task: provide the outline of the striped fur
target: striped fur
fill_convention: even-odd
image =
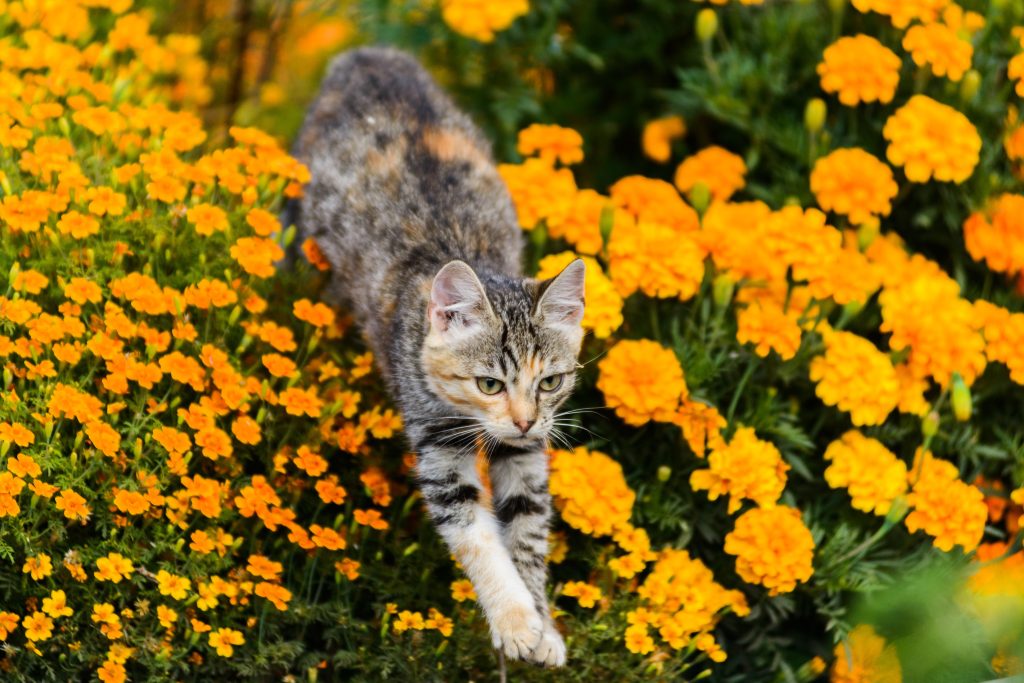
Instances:
[[[412,59],[395,50],[372,48],[349,52],[334,60],[297,141],[295,154],[311,168],[312,180],[295,214],[302,236],[314,238],[333,268],[328,295],[354,313],[405,419],[407,437],[418,454],[417,479],[430,516],[473,583],[496,645],[511,657],[556,667],[565,663],[565,647],[550,616],[547,594],[547,536],[551,510],[548,483],[547,437],[557,408],[571,393],[582,335],[583,263],[577,260],[553,280],[539,282],[523,277],[519,261],[522,241],[512,205],[483,136]],[[474,463],[480,446],[491,456],[492,500],[487,500]],[[500,384],[500,391],[485,391],[480,378]]]

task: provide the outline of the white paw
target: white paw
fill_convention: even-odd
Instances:
[[[548,667],[560,667],[566,664],[566,647],[562,637],[555,627],[553,623],[548,623],[545,627],[540,642],[530,654],[529,659],[538,664]]]
[[[544,623],[532,604],[518,606],[514,605],[502,610],[492,624],[492,635],[495,646],[501,649],[507,657],[512,659],[531,660],[530,654],[540,644],[544,630]]]

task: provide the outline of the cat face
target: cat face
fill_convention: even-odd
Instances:
[[[577,357],[583,337],[581,323],[584,307],[584,263],[577,259],[553,279],[543,282],[505,278],[489,278],[486,287],[468,265],[458,260],[448,264],[435,276],[428,307],[429,329],[421,356],[429,387],[465,419],[467,430],[478,429],[484,439],[515,445],[546,437],[552,428],[556,409],[570,394],[574,386]]]

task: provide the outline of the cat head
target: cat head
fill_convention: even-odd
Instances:
[[[584,286],[585,266],[582,260],[575,260],[553,279],[543,281],[498,277],[481,280],[468,264],[456,260],[442,267],[433,280],[427,312],[429,324],[422,355],[427,382],[432,390],[488,439],[514,445],[546,437],[553,425],[556,409],[573,391],[578,355],[583,338]]]

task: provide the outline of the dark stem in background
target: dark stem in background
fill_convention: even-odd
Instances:
[[[244,84],[245,56],[249,42],[250,25],[252,20],[253,0],[234,0],[232,15],[235,33],[233,69],[229,83],[225,105],[225,113],[224,126],[225,130],[231,125],[235,114],[241,101]]]
[[[264,54],[259,73],[256,80],[256,91],[271,78],[275,67],[277,63],[279,43],[286,30],[292,15],[293,4],[289,2],[284,2],[275,5],[267,34],[267,40],[264,49]]]

